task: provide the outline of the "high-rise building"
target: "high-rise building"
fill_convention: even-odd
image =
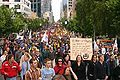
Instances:
[[[48,19],[48,21],[52,23],[53,19],[53,14],[52,9],[51,0],[41,0],[41,16],[46,19]]]
[[[67,0],[67,17],[68,19],[72,19],[75,15],[76,13],[75,9],[76,5],[76,0]]]
[[[0,0],[0,6],[3,5],[4,5],[9,8],[14,8],[16,11],[26,15],[27,16],[31,15],[31,2],[28,0]]]
[[[51,4],[51,0],[41,0],[41,15],[43,16],[45,12],[46,12],[50,11],[51,13],[52,8]]]
[[[31,7],[32,11],[36,13],[38,16],[39,17],[41,17],[41,0],[30,0],[31,2]]]
[[[67,0],[63,0],[63,8],[64,18],[67,18]]]

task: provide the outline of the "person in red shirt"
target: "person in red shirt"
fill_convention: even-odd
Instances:
[[[64,73],[64,71],[66,67],[63,62],[63,58],[61,57],[59,57],[56,62],[56,66],[54,68],[56,76],[58,74],[63,75]]]
[[[5,80],[16,80],[16,78],[17,74],[21,71],[20,67],[16,61],[14,60],[14,56],[11,54],[10,53],[7,57],[7,59],[4,63],[3,61],[2,68],[0,69],[1,75],[2,73],[5,77]]]

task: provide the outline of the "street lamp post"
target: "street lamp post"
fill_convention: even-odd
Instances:
[[[93,29],[94,31],[93,36],[95,41],[95,37],[96,36],[95,32],[96,34],[95,27],[93,24]]]
[[[65,22],[65,25],[67,25],[67,19]]]
[[[40,28],[42,26],[41,22],[40,24]]]

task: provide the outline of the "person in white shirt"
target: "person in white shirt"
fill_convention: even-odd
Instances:
[[[1,62],[3,62],[6,58],[7,54],[8,55],[7,51],[4,51],[4,52],[0,58]]]

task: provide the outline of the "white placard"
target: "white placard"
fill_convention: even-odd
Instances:
[[[91,58],[93,54],[92,40],[92,38],[70,38],[70,52],[71,60],[76,60],[76,56],[78,55],[82,55],[83,59],[86,60],[91,60]]]

